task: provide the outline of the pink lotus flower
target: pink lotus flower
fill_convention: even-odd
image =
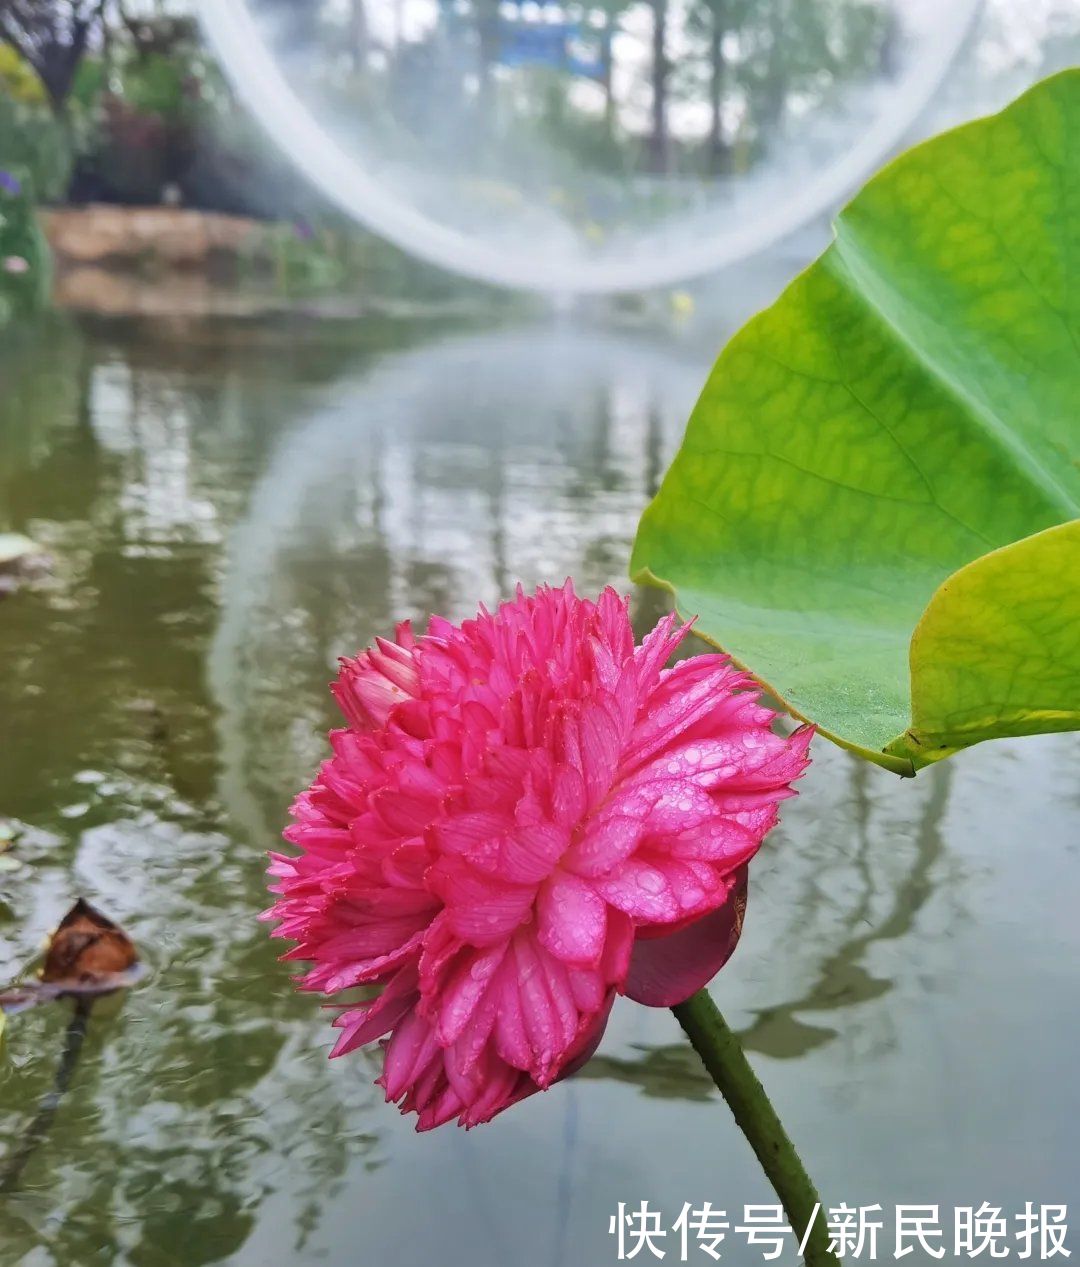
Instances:
[[[376,997],[344,1005],[335,1056],[388,1035],[380,1084],[404,1112],[417,1112],[421,1131],[453,1119],[471,1127],[578,1068],[595,1051],[616,993],[659,1007],[682,1001],[710,979],[733,951],[740,929],[747,866],[808,762],[809,726],[784,739],[769,728],[774,714],[760,705],[749,678],[717,654],[662,667],[688,631],[669,616],[636,648],[625,601],[606,589],[596,603],[577,597],[569,581],[562,589],[542,588],[457,627],[436,616],[420,638],[407,625],[343,666],[332,689],[349,725],[330,736],[334,754],[294,804],[285,838],[301,850],[299,856],[272,855],[275,935],[298,942],[284,958],[312,963],[299,985],[332,995],[360,986],[381,988]]]

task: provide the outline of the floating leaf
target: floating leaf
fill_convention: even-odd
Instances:
[[[0,991],[0,1011],[15,1012],[55,998],[70,996],[82,997],[108,993],[133,984],[142,972],[134,944],[124,931],[81,897],[64,917],[50,939],[39,979]]]
[[[47,984],[62,986],[67,989],[99,989],[136,965],[137,957],[134,945],[124,931],[84,900],[80,898],[66,915],[52,936],[41,973],[41,980]]]
[[[901,774],[982,739],[1080,727],[1079,533],[1059,526],[1080,515],[1080,70],[1046,79],[998,115],[959,128],[910,150],[873,180],[838,217],[835,244],[725,348],[691,418],[684,443],[639,529],[631,573],[673,590],[680,612],[699,615],[697,630],[745,665],[798,717],[813,720],[834,740]]]

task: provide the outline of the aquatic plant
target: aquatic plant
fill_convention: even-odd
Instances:
[[[668,616],[636,647],[625,601],[608,588],[595,603],[578,596],[569,582],[560,589],[541,588],[457,626],[436,616],[419,636],[408,625],[343,666],[332,689],[348,724],[330,735],[334,754],[294,805],[286,838],[302,852],[273,857],[276,934],[298,943],[286,957],[312,963],[300,985],[333,996],[362,984],[382,987],[374,1001],[347,1005],[335,1022],[342,1032],[334,1056],[389,1034],[381,1080],[388,1099],[417,1114],[419,1130],[451,1121],[474,1126],[569,1073],[595,1050],[617,992],[659,1007],[682,1003],[716,974],[737,941],[748,865],[806,764],[811,728],[780,736],[748,679],[723,656],[706,655],[663,668],[688,631]]]
[[[984,739],[1080,728],[1080,585],[1080,463],[1076,462],[1077,404],[1080,399],[1080,211],[1077,201],[1080,70],[1070,70],[1039,83],[999,114],[966,125],[909,150],[872,180],[838,216],[835,243],[724,348],[690,419],[683,445],[639,527],[630,570],[635,579],[670,590],[681,613],[698,617],[694,630],[744,664],[793,713],[859,755],[904,775]]]

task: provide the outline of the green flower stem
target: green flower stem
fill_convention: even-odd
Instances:
[[[737,1123],[750,1144],[782,1204],[799,1242],[806,1236],[804,1260],[808,1267],[837,1267],[838,1259],[830,1250],[825,1212],[814,1186],[740,1044],[707,991],[703,989],[672,1010],[732,1112]]]

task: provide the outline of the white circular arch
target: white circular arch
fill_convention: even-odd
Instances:
[[[872,173],[897,146],[936,94],[971,28],[982,0],[944,0],[939,35],[914,66],[898,77],[888,96],[895,108],[881,109],[856,143],[799,188],[795,197],[780,199],[733,226],[721,225],[713,236],[634,254],[635,258],[574,257],[546,258],[541,252],[515,254],[440,223],[413,207],[365,170],[361,162],[330,135],[285,77],[245,0],[197,0],[201,21],[235,91],[263,128],[313,186],[353,218],[406,251],[444,268],[490,284],[560,296],[625,292],[681,283],[754,255],[832,209]]]

